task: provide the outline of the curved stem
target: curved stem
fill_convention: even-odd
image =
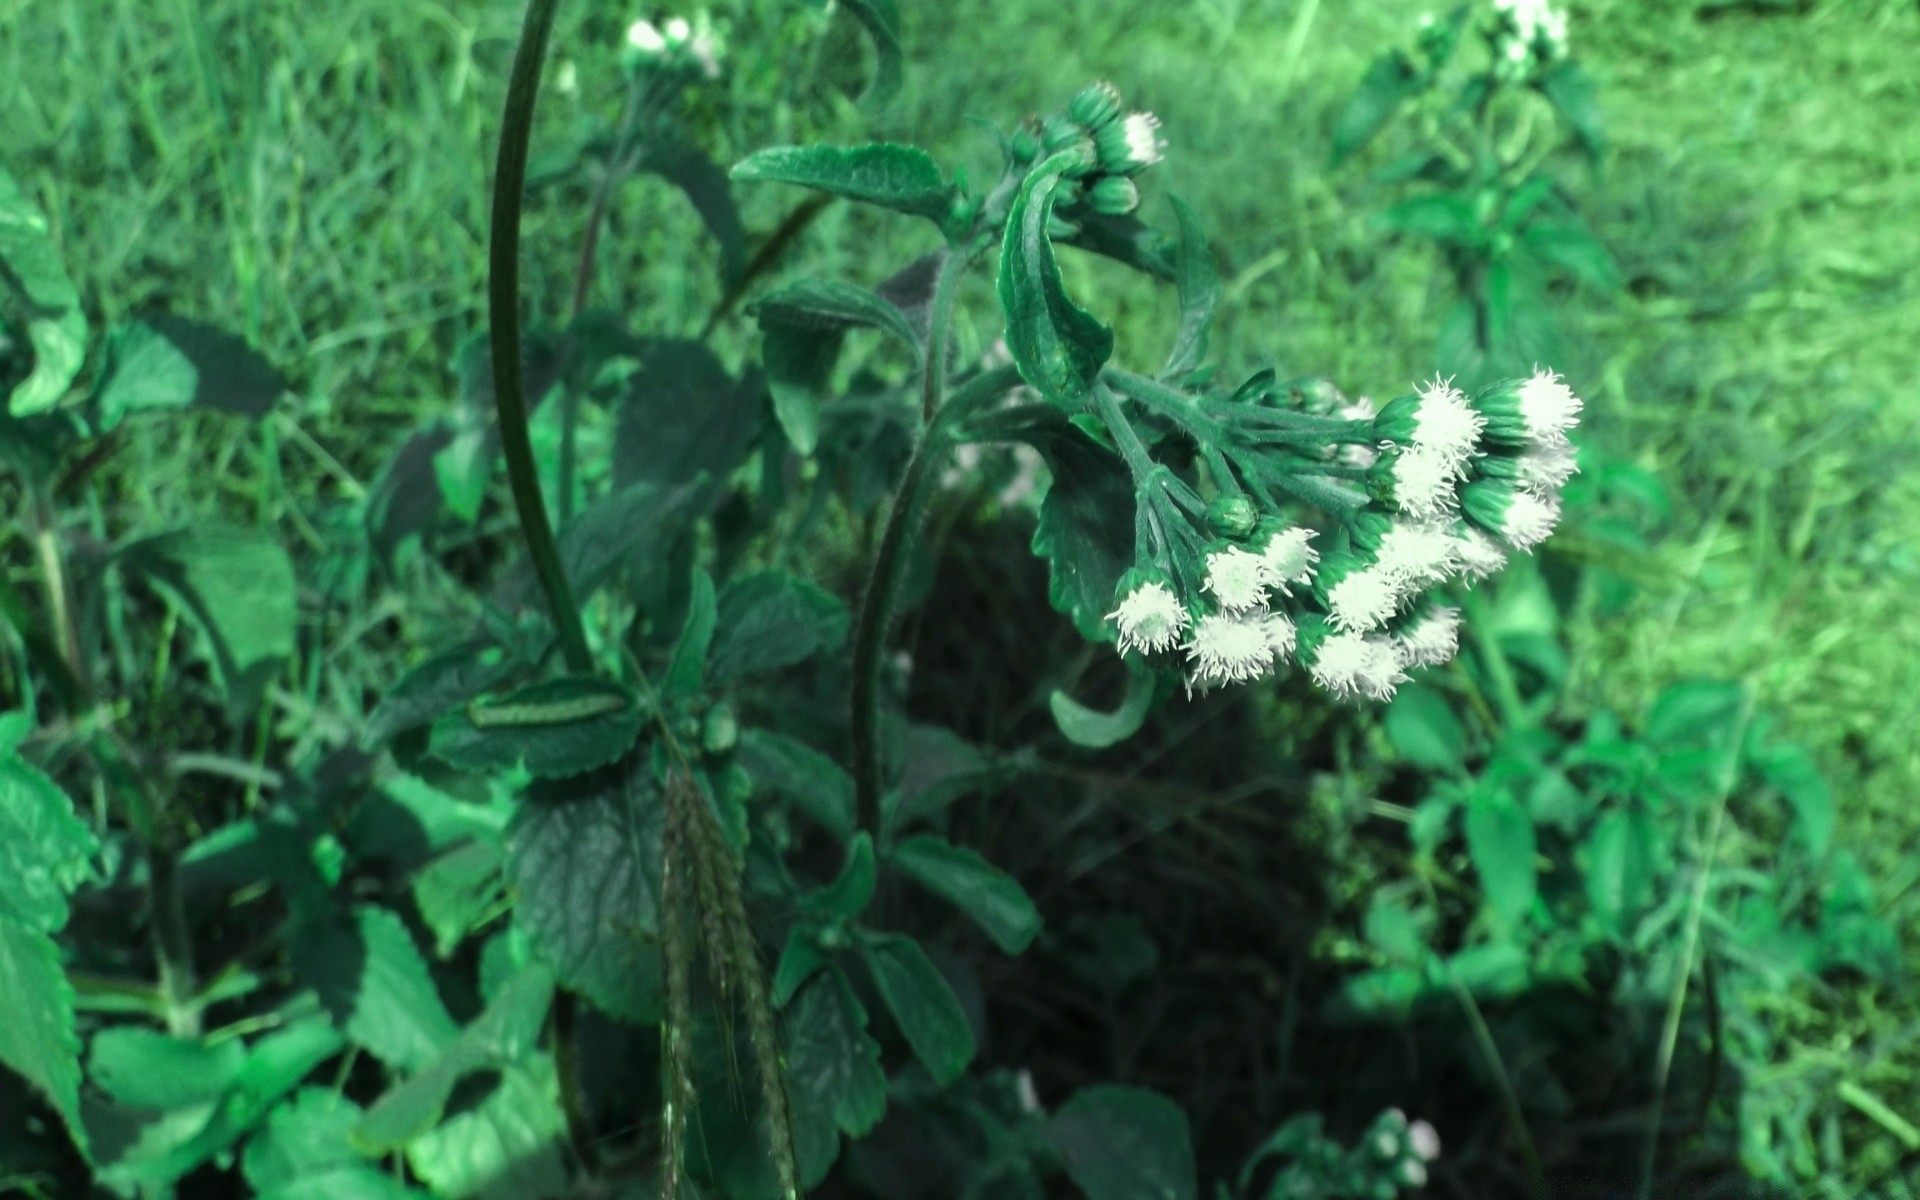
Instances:
[[[957,390],[939,409],[915,448],[895,497],[872,566],[856,624],[852,657],[851,730],[858,826],[879,842],[881,779],[878,740],[879,660],[906,562],[905,547],[918,524],[933,466],[951,443],[950,427],[982,402],[1005,393],[1021,381],[1014,366],[1004,365],[980,374]]]
[[[970,247],[952,249],[943,260],[937,276],[931,302],[921,397],[922,421],[929,425],[933,422],[944,396],[948,353],[947,343],[958,282],[974,257],[974,250]]]
[[[519,229],[532,122],[544,57],[559,0],[529,0],[509,82],[494,184],[489,255],[489,322],[496,405],[503,452],[523,537],[549,605],[568,668],[577,672],[591,671],[592,662],[581,618],[561,562],[540,487],[528,429],[521,362],[518,271]]]

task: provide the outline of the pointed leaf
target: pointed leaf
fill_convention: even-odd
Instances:
[[[93,1036],[89,1049],[86,1078],[119,1105],[164,1111],[186,1108],[219,1098],[232,1084],[247,1060],[247,1048],[238,1039],[210,1043],[201,1039],[176,1037],[138,1025],[109,1026]]]
[[[1177,197],[1170,197],[1179,224],[1180,238],[1176,279],[1181,315],[1180,327],[1162,375],[1170,378],[1184,375],[1198,368],[1204,360],[1209,327],[1222,296],[1222,282],[1204,231],[1191,207]]]
[[[1062,690],[1056,689],[1050,694],[1049,705],[1057,726],[1070,741],[1084,747],[1099,749],[1118,744],[1141,728],[1159,691],[1158,679],[1153,670],[1129,661],[1129,679],[1126,693],[1119,707],[1111,712],[1101,712],[1082,705]]]
[[[27,378],[14,387],[4,406],[16,418],[51,409],[65,394],[84,361],[87,323],[76,291],[51,240],[45,216],[24,195],[10,173],[0,167],[0,299],[16,302],[25,311],[28,335],[34,349],[35,367]]]
[[[695,341],[665,340],[647,345],[642,355],[642,367],[627,380],[627,392],[617,410],[613,460],[613,479],[619,487],[646,480],[661,485],[688,484],[703,475],[723,481],[742,463],[762,427],[766,411],[766,387],[756,374],[734,380],[710,349]]]
[[[786,797],[807,815],[843,842],[852,836],[855,824],[853,783],[851,777],[830,758],[797,741],[762,729],[743,730],[736,756],[754,778],[756,784]]]
[[[872,839],[865,831],[860,831],[849,844],[841,873],[830,884],[806,898],[807,907],[832,923],[850,921],[863,911],[873,894],[877,878]]]
[[[1537,85],[1562,119],[1566,121],[1590,159],[1598,162],[1606,148],[1604,122],[1592,82],[1578,63],[1571,59],[1563,59],[1547,71]]]
[[[1537,895],[1536,838],[1533,823],[1525,808],[1499,788],[1481,787],[1472,794],[1465,813],[1465,826],[1469,853],[1490,906],[1511,927],[1525,922]]]
[[[890,858],[894,867],[948,900],[981,926],[1004,952],[1017,955],[1030,944],[1041,928],[1042,920],[1031,898],[1018,882],[973,851],[928,834],[908,838],[895,847]]]
[[[746,234],[731,188],[730,176],[697,145],[679,138],[654,138],[639,164],[639,169],[660,176],[681,189],[702,220],[718,249],[718,269],[723,283],[738,280],[744,271]]]
[[[975,1054],[975,1038],[957,996],[915,940],[895,933],[863,937],[860,948],[880,994],[917,1057],[940,1086],[951,1084],[962,1075]]]
[[[1442,695],[1427,685],[1409,684],[1399,689],[1385,714],[1384,727],[1389,740],[1404,760],[1416,766],[1431,770],[1457,773],[1465,770],[1465,731]]]
[[[788,1042],[787,1061],[796,1104],[826,1111],[837,1128],[852,1138],[864,1137],[886,1112],[887,1082],[879,1064],[880,1048],[866,1031],[869,1016],[843,975],[835,968],[817,976],[795,996],[787,1017]]]
[[[375,905],[361,905],[347,921],[320,920],[294,936],[290,952],[298,977],[313,989],[346,1038],[396,1070],[413,1073],[438,1056],[459,1032],[441,999],[425,963],[404,923],[393,912]]]
[[[814,585],[780,570],[765,570],[733,578],[718,598],[715,637],[708,655],[707,676],[716,684],[798,663],[817,654],[835,652],[844,644],[851,619],[842,601]]]
[[[1332,136],[1333,161],[1336,165],[1350,157],[1368,143],[1391,118],[1400,105],[1424,89],[1420,73],[1404,53],[1395,50],[1377,59],[1369,68],[1356,91],[1335,121]]]
[[[521,763],[536,778],[566,778],[594,770],[621,758],[635,743],[646,712],[634,692],[623,685],[594,676],[567,676],[517,690],[493,702],[474,702],[434,723],[429,747],[434,756],[460,769],[480,771]]]
[[[119,326],[109,337],[101,382],[95,393],[101,427],[110,429],[130,413],[202,406],[257,419],[266,415],[288,385],[278,370],[241,338],[211,325],[172,316],[160,316]]]
[[[1113,354],[1113,332],[1067,297],[1048,231],[1060,176],[1050,172],[1035,172],[1022,184],[1008,215],[998,277],[998,294],[1006,325],[1006,344],[1022,377],[1055,404],[1070,412],[1082,409],[1097,372]]]
[[[735,180],[784,182],[803,186],[945,223],[955,190],[942,179],[938,165],[925,151],[913,146],[891,143],[871,143],[852,147],[816,146],[776,147],[758,151],[732,168]]]
[[[683,629],[676,643],[660,686],[662,695],[671,698],[685,697],[697,692],[704,682],[706,658],[713,644],[717,625],[717,603],[712,577],[704,568],[694,570],[692,595]]]
[[[79,1117],[80,1043],[75,1029],[74,996],[61,963],[58,948],[51,938],[11,918],[0,916],[0,996],[6,997],[6,1019],[0,1022],[0,1065],[17,1073],[41,1093],[64,1120],[75,1143],[84,1150],[89,1142]]]
[[[1032,550],[1049,562],[1049,598],[1054,608],[1070,617],[1083,636],[1092,641],[1111,641],[1114,635],[1106,620],[1120,577],[1133,565],[1135,498],[1132,478],[1118,456],[1062,422],[1049,433],[1029,439],[1046,460],[1052,475],[1032,541]]]

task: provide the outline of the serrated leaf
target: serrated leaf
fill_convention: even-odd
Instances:
[[[27,332],[34,349],[34,371],[13,389],[4,407],[14,416],[23,417],[52,408],[64,396],[84,361],[87,322],[76,291],[51,240],[46,218],[24,195],[10,173],[0,167],[0,285],[26,310]]]
[[[796,1104],[826,1112],[838,1130],[855,1139],[866,1136],[886,1112],[887,1082],[879,1062],[880,1048],[867,1033],[868,1015],[843,975],[835,968],[817,976],[796,994],[787,1016],[787,1063]]]
[[[660,863],[664,810],[661,795],[644,765],[598,774],[530,796],[508,834],[507,879],[516,898],[514,921],[554,969],[559,982],[613,1016],[643,1024],[659,1020],[662,984],[659,951]]]
[[[1465,769],[1465,731],[1443,696],[1431,687],[1419,684],[1409,684],[1400,688],[1386,711],[1383,724],[1388,738],[1403,759],[1416,766],[1430,770],[1458,773]]]
[[[492,1087],[476,1106],[457,1113],[415,1139],[407,1148],[407,1163],[435,1196],[456,1200],[555,1200],[569,1193],[565,1117],[558,1105],[551,1063],[543,1060],[503,1067]]]
[[[1030,440],[1049,465],[1052,477],[1031,543],[1033,551],[1049,563],[1049,599],[1056,610],[1070,617],[1083,636],[1095,642],[1111,641],[1114,635],[1106,620],[1121,576],[1132,566],[1136,499],[1132,478],[1118,456],[1062,422],[1050,433]]]
[[[768,293],[751,307],[762,329],[772,326],[791,327],[825,332],[858,328],[874,328],[893,336],[910,348],[918,348],[918,335],[905,313],[881,296],[865,288],[838,280],[805,278]]]
[[[842,601],[814,585],[780,570],[765,570],[733,578],[718,598],[715,636],[708,654],[706,677],[718,684],[797,663],[818,654],[836,652],[845,642],[851,619]]]
[[[398,733],[430,722],[533,667],[489,640],[468,640],[431,656],[406,673],[384,693],[369,716],[361,738],[362,747],[371,750]]]
[[[288,385],[279,371],[241,338],[208,324],[172,316],[159,316],[118,326],[109,336],[102,379],[95,392],[101,427],[112,428],[129,413],[205,407],[257,419],[266,415]]]
[[[1138,1088],[1104,1085],[1081,1089],[1047,1121],[1046,1136],[1061,1157],[1072,1180],[1090,1200],[1199,1200],[1196,1170],[1186,1116],[1176,1104],[1158,1093]]]
[[[1375,60],[1335,121],[1331,138],[1334,164],[1338,165],[1365,146],[1391,118],[1401,105],[1423,89],[1421,74],[1404,53],[1395,50]]]
[[[931,156],[917,147],[894,143],[871,143],[850,147],[820,146],[791,146],[763,149],[737,164],[731,172],[735,180],[780,182],[799,185],[929,219],[943,225],[948,216],[955,190],[943,180],[938,166]]]
[[[873,44],[876,57],[875,75],[864,99],[871,103],[883,103],[897,95],[901,85],[903,57],[900,40],[900,15],[895,0],[843,0],[843,6],[866,30]]]
[[[1465,829],[1469,853],[1489,905],[1510,927],[1524,923],[1537,896],[1536,837],[1534,826],[1526,809],[1500,788],[1482,787],[1472,792],[1465,811]]]
[[[703,568],[696,568],[685,621],[661,680],[660,689],[663,697],[676,698],[690,696],[700,689],[705,678],[706,659],[714,640],[717,624],[717,600],[711,575]]]
[[[649,344],[642,355],[642,366],[627,381],[626,392],[617,409],[612,474],[617,487],[644,481],[663,486],[691,483],[703,475],[723,481],[741,464],[762,426],[766,410],[766,384],[755,374],[736,381],[707,346],[688,340],[664,340]]]
[[[1111,712],[1101,712],[1083,705],[1062,690],[1056,689],[1050,694],[1049,705],[1057,727],[1075,745],[1096,749],[1110,747],[1128,738],[1142,726],[1159,691],[1157,675],[1150,669],[1129,661],[1129,677],[1127,690],[1118,708]]]
[[[837,281],[806,279],[781,289],[760,300],[753,308],[763,334],[762,352],[777,418],[798,453],[810,455],[818,444],[821,407],[846,331],[862,327],[881,329],[917,349],[917,335],[907,316],[884,299],[863,288]]]
[[[361,905],[345,920],[320,919],[294,935],[289,952],[300,980],[312,988],[349,1042],[366,1050],[387,1065],[404,1072],[417,1071],[436,1058],[459,1033],[408,930],[397,915],[376,905]]]
[[[54,933],[65,925],[68,914],[67,895],[95,875],[92,863],[100,848],[89,826],[77,816],[72,801],[42,772],[18,756],[14,748],[32,726],[25,714],[0,715],[0,920],[12,919],[34,933]]]
[[[937,1083],[944,1086],[957,1080],[971,1061],[976,1050],[973,1032],[957,997],[915,939],[900,934],[880,934],[862,938],[860,948],[882,998],[917,1057]]]
[[[1170,197],[1180,231],[1176,278],[1181,317],[1178,333],[1162,373],[1164,377],[1172,378],[1184,375],[1199,367],[1205,358],[1208,330],[1222,296],[1222,282],[1203,228],[1191,207],[1177,197]]]
[[[362,1115],[361,1107],[335,1090],[308,1086],[271,1112],[263,1128],[250,1139],[242,1159],[243,1173],[261,1200],[404,1200],[422,1195],[366,1160],[350,1146],[349,1136]]]
[[[236,1039],[211,1043],[201,1039],[177,1037],[141,1026],[122,1025],[104,1028],[93,1036],[88,1053],[86,1078],[116,1103],[127,1107],[167,1111],[185,1108],[215,1100],[229,1088],[248,1059],[245,1045]]]
[[[565,778],[596,770],[622,757],[636,742],[645,713],[637,695],[626,686],[594,676],[568,676],[519,689],[493,702],[473,704],[443,717],[434,724],[428,748],[434,756],[462,770],[483,771],[520,763],[536,778]]]
[[[1023,183],[1010,208],[1002,248],[997,285],[1008,349],[1023,379],[1067,412],[1082,409],[1096,374],[1113,354],[1113,332],[1067,297],[1048,231],[1060,175],[1036,172]]]
[[[1018,882],[973,851],[929,834],[906,839],[892,850],[891,861],[895,867],[956,906],[990,935],[1004,953],[1020,954],[1040,931],[1042,920],[1030,896]]]
[[[0,918],[0,996],[6,997],[6,1019],[0,1022],[0,1064],[20,1075],[39,1091],[61,1116],[76,1144],[85,1150],[89,1140],[79,1117],[80,1045],[75,1029],[74,996],[60,961],[59,950],[51,938],[9,918]]]
[[[285,549],[260,530],[208,527],[183,530],[142,539],[123,547],[116,557],[122,569],[134,571],[165,590],[206,631],[232,713],[253,711],[295,647],[297,615],[294,569]]]
[[[828,757],[795,740],[765,730],[747,729],[742,732],[736,758],[750,773],[757,784],[788,798],[803,812],[843,842],[852,836],[855,823],[855,798],[852,777]]]

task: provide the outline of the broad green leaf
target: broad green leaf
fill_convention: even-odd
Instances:
[[[786,1057],[795,1104],[827,1112],[834,1126],[850,1137],[863,1138],[878,1122],[886,1110],[887,1082],[879,1064],[880,1048],[867,1033],[868,1015],[845,978],[837,969],[819,974],[796,994],[788,1011]]]
[[[248,1058],[246,1046],[237,1040],[215,1042],[177,1037],[142,1026],[123,1025],[106,1027],[93,1036],[88,1053],[86,1078],[115,1102],[126,1107],[167,1111],[189,1107],[216,1099],[230,1087]]]
[[[1184,375],[1199,367],[1205,358],[1208,330],[1222,295],[1222,286],[1217,267],[1199,219],[1190,207],[1177,197],[1170,197],[1180,230],[1176,280],[1181,315],[1180,328],[1161,375],[1170,378]]]
[[[363,1113],[359,1106],[335,1090],[308,1086],[271,1112],[263,1128],[249,1140],[242,1161],[243,1174],[261,1200],[408,1200],[422,1195],[356,1152],[348,1142],[351,1132]]]
[[[972,850],[952,844],[934,835],[921,835],[904,840],[892,850],[891,861],[896,868],[954,904],[981,926],[1007,954],[1020,954],[1037,935],[1043,922],[1031,899],[1019,883]]]
[[[821,404],[825,401],[832,370],[847,331],[859,327],[881,329],[917,350],[917,336],[906,315],[886,300],[863,288],[837,281],[805,279],[770,294],[753,307],[763,335],[762,350],[777,419],[800,455],[811,455],[818,443]]]
[[[951,987],[914,939],[897,933],[865,936],[859,945],[880,994],[917,1057],[937,1083],[944,1086],[957,1080],[971,1061],[976,1050],[973,1032]]]
[[[828,954],[819,946],[814,930],[803,924],[795,926],[791,929],[775,970],[771,984],[771,1000],[775,1007],[784,1008],[798,989],[829,963]]]
[[[35,933],[54,933],[65,925],[68,914],[67,895],[94,876],[93,859],[100,849],[89,826],[76,815],[73,804],[52,780],[17,754],[16,748],[33,726],[25,713],[0,714],[0,920],[12,919]]]
[[[1488,236],[1469,201],[1455,194],[1434,194],[1420,196],[1398,203],[1377,216],[1374,223],[1381,229],[1424,236],[1446,245],[1472,250],[1486,242]]]
[[[883,816],[889,829],[935,814],[960,797],[1007,780],[1014,768],[994,761],[951,730],[939,725],[911,724],[901,733],[898,754],[899,766],[898,789],[883,800]]]
[[[643,481],[617,490],[593,502],[561,531],[557,540],[562,567],[573,586],[576,601],[583,604],[601,587],[617,577],[624,567],[631,576],[659,570],[672,541],[710,505],[720,489],[704,476],[690,482],[668,486]],[[521,555],[508,567],[494,591],[496,602],[509,609],[545,608],[544,593],[528,556]]]
[[[52,408],[64,396],[84,361],[87,322],[76,291],[49,236],[46,218],[24,195],[10,173],[0,167],[0,290],[0,299],[15,301],[26,313],[28,337],[34,349],[34,371],[13,389],[4,406],[13,416],[23,417]]]
[[[699,691],[705,679],[705,664],[716,634],[718,611],[712,576],[703,568],[696,568],[693,574],[693,585],[686,619],[660,683],[661,695],[671,698],[688,697]]]
[[[426,1194],[409,1187],[395,1177],[375,1167],[364,1166],[338,1166],[290,1179],[259,1191],[254,1200],[423,1200]]]
[[[101,381],[96,390],[100,426],[110,429],[130,413],[201,406],[257,419],[266,415],[288,385],[278,370],[241,338],[208,324],[171,316],[161,316],[120,325],[109,336]]]
[[[1106,257],[1155,278],[1178,282],[1177,241],[1133,215],[1116,216],[1094,213],[1076,214],[1079,229],[1057,240],[1057,244],[1070,246]]]
[[[715,635],[708,657],[706,676],[717,684],[797,663],[817,654],[836,652],[845,641],[851,620],[844,605],[837,598],[805,580],[775,569],[734,577],[718,597]]]
[[[1606,148],[1604,124],[1599,102],[1590,79],[1576,61],[1564,58],[1542,76],[1537,85],[1563,120],[1567,122],[1582,147],[1593,161],[1598,162]]]
[[[1465,732],[1442,694],[1430,687],[1415,683],[1401,687],[1384,715],[1384,728],[1389,739],[1402,758],[1417,767],[1459,774],[1465,767]]]
[[[545,967],[534,963],[512,975],[483,1011],[431,1065],[389,1090],[368,1110],[349,1136],[354,1148],[372,1156],[401,1149],[438,1124],[456,1085],[475,1072],[526,1063],[533,1055],[552,1001],[554,978]]]
[[[695,144],[679,137],[651,137],[638,169],[657,175],[680,188],[701,218],[718,249],[718,269],[723,283],[738,280],[744,271],[746,235],[727,173]]]
[[[871,898],[877,881],[872,838],[864,830],[854,835],[848,846],[844,866],[835,881],[806,898],[807,907],[830,921],[849,921],[860,915]]]
[[[568,676],[522,688],[495,701],[473,703],[441,718],[433,727],[429,748],[437,758],[463,770],[480,771],[522,763],[535,778],[567,778],[595,770],[617,760],[633,746],[646,713],[633,690],[607,679],[590,676]]]
[[[1048,231],[1060,176],[1050,172],[1035,172],[1022,184],[1009,213],[1002,247],[997,288],[1004,319],[1006,344],[1023,379],[1064,411],[1082,410],[1095,377],[1113,352],[1113,332],[1067,297]]]
[[[1596,823],[1586,842],[1585,882],[1588,899],[1602,928],[1612,936],[1623,937],[1651,895],[1656,871],[1655,844],[1656,833],[1651,819],[1643,808],[1637,805],[1608,813]]]
[[[868,289],[838,280],[805,278],[778,289],[759,299],[751,309],[763,329],[773,326],[792,327],[825,332],[862,328],[876,329],[894,336],[909,348],[918,349],[918,336],[907,315],[886,299]]]
[[[626,393],[617,410],[612,470],[615,484],[621,487],[644,481],[663,486],[690,483],[703,476],[724,481],[742,463],[762,427],[767,407],[765,382],[753,374],[736,381],[707,346],[688,340],[662,340],[645,346],[641,368],[627,379]]]
[[[294,649],[298,616],[293,565],[285,550],[263,530],[209,527],[172,532],[142,539],[123,547],[116,557],[123,570],[132,570],[165,590],[206,631],[231,712],[238,714],[254,710]]]
[[[913,146],[891,143],[872,143],[851,147],[817,146],[788,146],[763,149],[737,164],[731,172],[735,180],[780,182],[799,185],[929,219],[944,225],[952,204],[954,189],[942,179],[938,165],[925,151]]]
[[[502,891],[503,850],[497,842],[474,840],[462,844],[442,854],[415,873],[412,882],[413,895],[423,921],[435,936],[435,955],[443,960],[451,956],[470,933],[498,908]]]
[[[1655,701],[1643,725],[1641,739],[1660,749],[1692,749],[1723,750],[1731,747],[1732,741],[1741,732],[1746,708],[1746,692],[1741,684],[1708,680],[1693,680],[1672,684]]]
[[[1766,781],[1779,791],[1793,811],[1809,851],[1816,857],[1824,856],[1832,844],[1835,815],[1832,793],[1819,769],[1805,749],[1797,744],[1773,746],[1758,756],[1758,765]]]
[[[361,905],[344,921],[322,919],[293,935],[290,953],[300,980],[313,988],[345,1038],[401,1072],[416,1072],[437,1057],[459,1033],[408,930],[397,914],[376,905]]]
[[[1478,1000],[1509,998],[1527,989],[1531,979],[1528,950],[1510,941],[1495,941],[1470,946],[1450,957],[1446,963],[1446,972]]]
[[[1618,271],[1611,255],[1603,245],[1581,226],[1570,222],[1542,222],[1530,226],[1522,236],[1526,249],[1541,261],[1602,292],[1616,292],[1620,286]]]
[[[11,918],[0,916],[0,996],[5,996],[6,1016],[0,1023],[0,1065],[12,1070],[43,1094],[64,1120],[75,1143],[85,1151],[89,1140],[79,1117],[80,1045],[75,1029],[74,998],[53,939]]]
[[[664,814],[663,800],[644,765],[597,774],[529,796],[508,835],[507,881],[516,898],[514,921],[553,968],[559,981],[614,1017],[645,1024],[659,1020],[662,982],[658,940],[661,848]]]
[[[1129,676],[1127,690],[1118,708],[1111,712],[1102,712],[1086,707],[1058,688],[1049,695],[1049,706],[1057,727],[1068,740],[1083,747],[1100,749],[1116,745],[1140,729],[1160,692],[1159,679],[1154,671],[1137,663],[1128,662]]]
[[[1417,967],[1424,963],[1428,954],[1427,939],[1414,913],[1397,900],[1376,896],[1369,906],[1364,919],[1364,931],[1367,941],[1391,962],[1397,965]]]
[[[570,1194],[565,1118],[559,1106],[551,1062],[544,1059],[500,1067],[496,1080],[478,1104],[458,1112],[416,1138],[407,1148],[407,1163],[434,1196],[457,1200],[556,1200]]]
[[[876,57],[875,75],[864,99],[872,103],[883,103],[897,95],[901,85],[903,57],[900,39],[900,16],[896,0],[843,0],[843,6],[866,30],[873,44]]]
[[[854,787],[851,777],[828,757],[795,740],[765,730],[743,729],[736,755],[758,784],[789,799],[795,806],[843,842],[852,837],[855,821]]]
[[[1424,86],[1420,73],[1404,53],[1396,50],[1374,60],[1356,91],[1335,121],[1332,133],[1333,161],[1336,165],[1350,157],[1370,141],[1404,102],[1420,92]]]
[[[1113,634],[1105,615],[1112,610],[1118,581],[1133,562],[1135,510],[1133,480],[1118,456],[1063,423],[1050,435],[1032,440],[1047,462],[1052,477],[1032,540],[1032,549],[1049,563],[1049,599],[1056,610],[1070,617],[1083,636],[1093,641],[1112,641]]]
[[[1186,1116],[1178,1106],[1161,1094],[1141,1088],[1102,1085],[1081,1089],[1051,1117],[1046,1126],[1047,1139],[1059,1153],[1073,1182],[1089,1200],[1198,1200],[1199,1193],[1194,1155]]]
[[[1465,814],[1465,829],[1469,853],[1489,905],[1510,926],[1518,926],[1526,920],[1537,894],[1536,854],[1537,846],[1533,823],[1525,808],[1500,788],[1480,787],[1470,795]]]
[[[532,665],[487,640],[468,640],[425,659],[388,688],[369,715],[361,739],[362,748],[374,749],[399,732],[426,724],[512,678],[532,669]]]

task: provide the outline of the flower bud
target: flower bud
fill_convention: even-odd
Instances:
[[[1122,119],[1111,122],[1099,130],[1094,137],[1100,167],[1107,172],[1120,175],[1132,175],[1162,159],[1166,144],[1158,135],[1159,119],[1150,113],[1134,112]]]
[[[1037,159],[1042,148],[1038,134],[1031,128],[1023,126],[1013,134],[1009,144],[1009,153],[1014,163],[1022,165],[1029,164]]]
[[[1530,492],[1520,490],[1504,480],[1482,479],[1467,485],[1461,492],[1462,509],[1469,521],[1517,550],[1528,551],[1548,536],[1559,519],[1559,504],[1557,498],[1543,498]]]
[[[739,730],[737,718],[731,705],[721,701],[708,710],[702,723],[702,747],[708,755],[720,755],[731,751],[737,743]]]
[[[1095,182],[1089,193],[1089,204],[1094,211],[1105,215],[1120,216],[1133,212],[1139,205],[1139,192],[1133,181],[1125,176],[1104,175]]]
[[[1071,118],[1091,131],[1096,132],[1114,120],[1121,112],[1122,102],[1120,94],[1110,83],[1097,82],[1081,90],[1069,103],[1068,112]]]
[[[1258,513],[1252,501],[1244,495],[1224,496],[1215,497],[1207,509],[1206,518],[1209,529],[1215,536],[1239,539],[1245,537],[1253,531],[1258,521]]]
[[[1047,118],[1041,130],[1041,144],[1049,155],[1086,142],[1088,138],[1087,131],[1077,123],[1059,116]]]

